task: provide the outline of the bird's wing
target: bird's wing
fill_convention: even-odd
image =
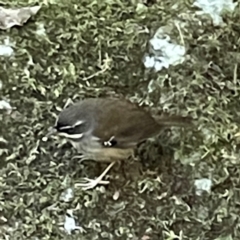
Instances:
[[[102,99],[97,106],[97,114],[96,119],[97,125],[93,134],[100,139],[104,145],[108,146],[105,142],[109,142],[109,146],[112,144],[115,147],[124,148],[133,147],[137,145],[138,143],[159,133],[161,126],[154,120],[150,114],[138,106],[132,103],[125,100],[121,100],[115,99],[104,101],[106,100]]]

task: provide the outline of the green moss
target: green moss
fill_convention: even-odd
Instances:
[[[209,18],[199,25],[199,17],[194,15],[190,5],[180,1],[178,8],[171,8],[173,1],[163,1],[143,8],[134,1],[92,1],[60,0],[44,5],[38,14],[22,27],[17,27],[1,32],[0,41],[8,35],[15,44],[15,56],[10,58],[1,58],[0,76],[3,83],[1,95],[11,100],[11,105],[18,108],[12,116],[1,112],[0,136],[7,140],[0,157],[0,233],[1,239],[115,239],[148,239],[159,240],[163,239],[222,240],[239,239],[239,169],[239,143],[233,135],[238,131],[239,117],[239,36],[239,6],[234,14],[225,16],[226,27],[213,27]],[[73,201],[67,202],[60,201],[61,193],[84,176],[95,177],[105,168],[105,164],[86,162],[79,164],[77,160],[71,160],[76,152],[63,141],[50,140],[46,142],[41,141],[47,130],[55,121],[56,107],[61,108],[68,98],[78,99],[93,96],[113,96],[123,95],[136,101],[141,101],[158,109],[163,109],[162,99],[169,113],[189,114],[196,118],[196,128],[184,130],[175,129],[166,132],[159,138],[140,147],[137,154],[142,164],[127,162],[109,172],[111,185],[84,192],[80,189],[75,189]],[[141,59],[147,50],[147,42],[159,26],[172,25],[170,34],[177,42],[181,42],[179,31],[174,24],[174,19],[184,22],[185,26],[180,25],[180,29],[189,58],[181,65],[156,73],[144,69]],[[67,209],[76,208],[74,212],[78,225],[82,226],[86,231],[68,236],[57,225],[62,222]],[[199,197],[194,194],[194,179],[204,177],[212,179],[214,185],[211,193]],[[44,26],[45,35],[36,35],[36,30]],[[115,191],[119,191],[119,199],[113,200]],[[148,94],[148,84],[153,81],[151,87],[153,91]],[[181,15],[187,9],[191,9],[192,13]],[[19,5],[26,6],[28,1],[22,1]]]

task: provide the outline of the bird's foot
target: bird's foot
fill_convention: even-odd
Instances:
[[[108,165],[108,166],[98,178],[94,179],[85,178],[82,180],[85,180],[85,183],[78,183],[74,185],[77,187],[82,187],[84,191],[85,190],[91,189],[93,188],[99,184],[109,184],[109,181],[104,181],[102,180],[103,178],[112,167],[115,163],[116,162],[113,162]]]
[[[98,185],[98,184],[102,184],[106,185],[109,184],[109,181],[105,181],[101,179],[103,178],[100,176],[99,177],[95,179],[83,178],[83,181],[85,181],[81,183],[77,183],[73,186],[78,187],[82,187],[83,190],[87,190],[92,189]]]

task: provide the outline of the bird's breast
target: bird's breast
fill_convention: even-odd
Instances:
[[[90,159],[101,162],[109,162],[127,159],[127,158],[133,154],[133,148],[125,149],[110,147],[104,147],[101,143],[98,138],[89,136],[83,138],[78,141],[71,141],[71,143],[76,150],[79,152],[83,155],[85,159]]]

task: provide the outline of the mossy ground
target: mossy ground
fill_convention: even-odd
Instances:
[[[0,74],[3,85],[0,96],[10,98],[12,106],[18,109],[11,115],[1,112],[0,136],[7,140],[7,144],[1,143],[1,148],[7,151],[1,151],[0,190],[0,239],[79,239],[83,240],[106,239],[157,239],[225,240],[240,239],[239,223],[240,209],[240,199],[239,140],[233,136],[238,132],[239,118],[239,35],[239,6],[233,14],[224,15],[225,27],[214,27],[209,17],[204,18],[200,25],[200,16],[195,16],[190,2],[179,1],[177,8],[175,1],[161,1],[142,9],[137,8],[137,1],[110,1],[67,0],[53,1],[49,0],[42,8],[38,14],[22,27],[16,27],[0,33],[1,41],[8,35],[15,44],[15,56],[10,58],[1,58]],[[47,130],[55,121],[54,114],[58,114],[57,107],[62,107],[68,98],[75,100],[92,96],[124,96],[135,101],[142,101],[147,105],[160,109],[164,106],[170,113],[189,114],[196,119],[196,129],[172,129],[153,141],[141,146],[137,153],[140,162],[126,162],[120,166],[115,166],[109,173],[110,185],[87,191],[75,188],[73,200],[67,203],[60,200],[61,193],[84,176],[95,177],[105,168],[106,164],[98,164],[90,161],[79,164],[77,159],[71,160],[76,153],[71,147],[60,140],[41,141]],[[180,27],[188,57],[183,64],[157,73],[145,70],[142,63],[142,58],[147,49],[147,42],[158,27],[172,24],[174,19],[184,22],[185,26]],[[78,225],[84,228],[86,232],[81,233],[77,231],[69,236],[57,225],[63,221],[67,209],[75,209],[74,214]],[[213,180],[213,187],[211,193],[196,197],[193,181],[204,177]],[[181,43],[181,37],[176,26],[172,29],[171,34],[177,42]],[[27,1],[8,2],[8,6],[28,5]],[[47,35],[40,35],[35,32],[43,25]],[[151,94],[148,90],[148,85],[152,80]],[[116,193],[120,193],[118,199],[114,200]],[[98,75],[88,78],[100,71]]]

